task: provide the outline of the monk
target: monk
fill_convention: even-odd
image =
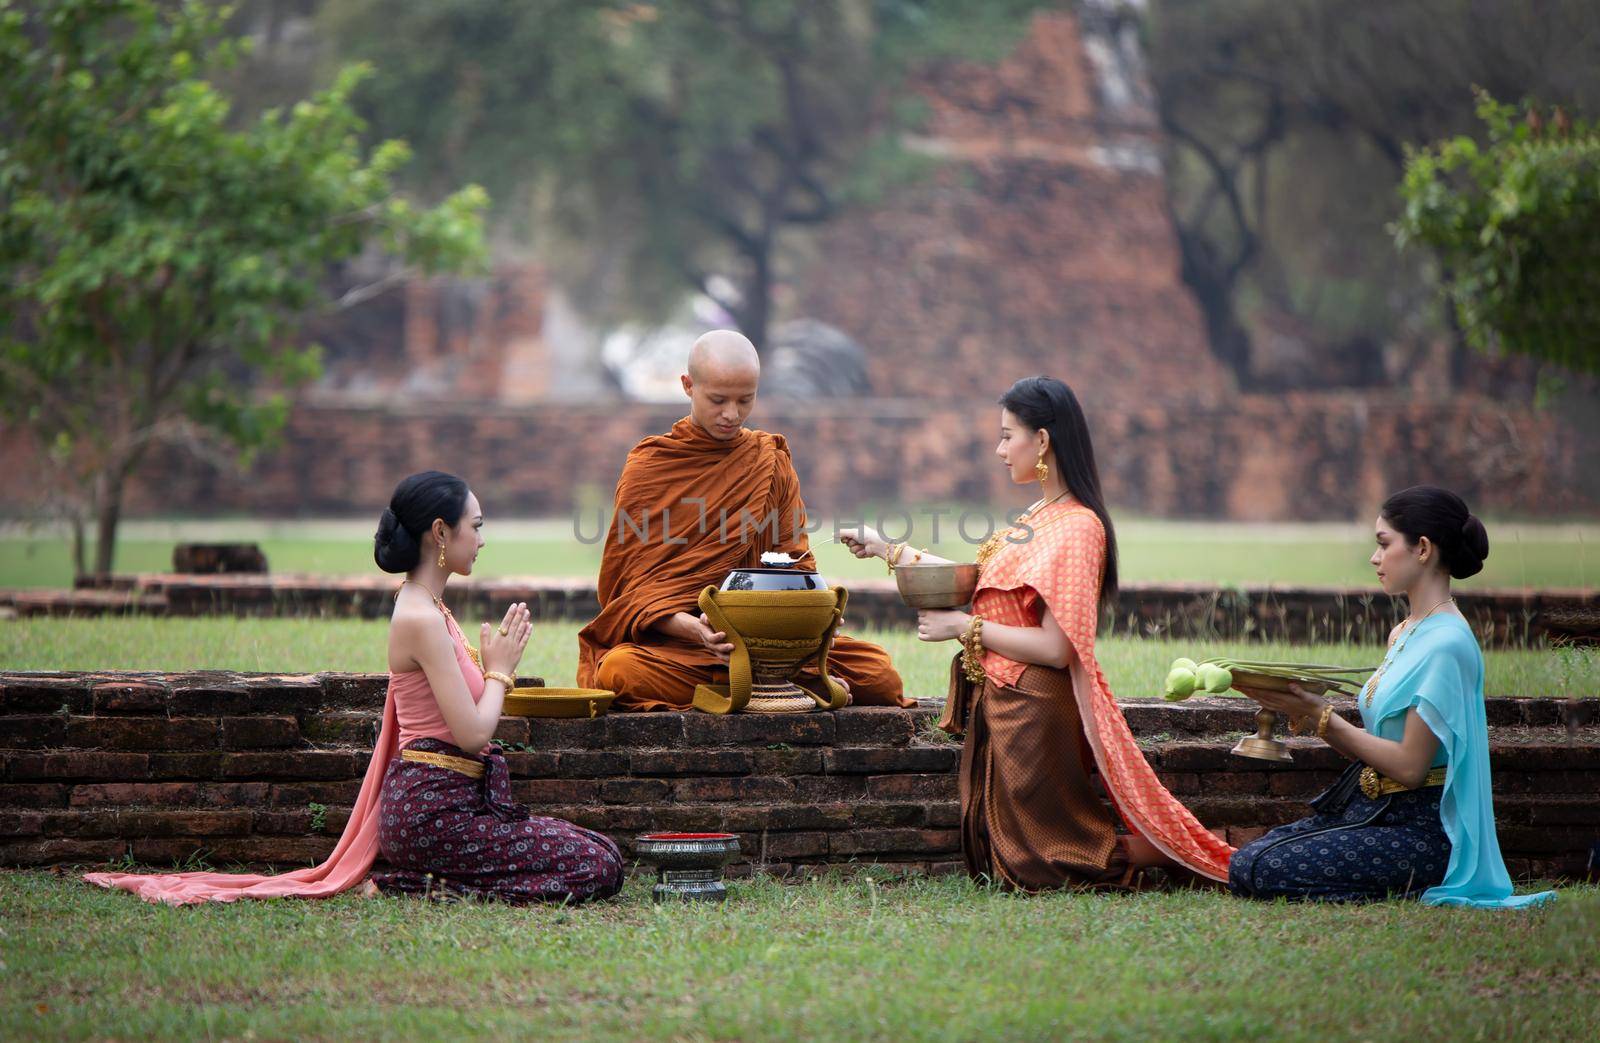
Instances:
[[[731,569],[758,566],[763,552],[787,552],[799,568],[816,569],[808,541],[798,478],[784,436],[744,427],[756,401],[760,372],[759,356],[750,341],[735,331],[717,330],[700,337],[692,347],[682,384],[691,412],[668,433],[643,439],[628,455],[615,494],[616,513],[608,532],[598,584],[600,614],[581,631],[578,684],[616,691],[613,711],[688,710],[697,684],[725,683],[732,644],[701,615],[696,599],[706,586],[720,586]],[[838,634],[829,655],[829,675],[849,691],[852,705],[914,706],[883,648]],[[803,672],[797,683],[811,688]],[[812,667],[810,683],[820,681]]]

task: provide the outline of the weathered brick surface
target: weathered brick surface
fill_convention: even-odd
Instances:
[[[1256,640],[1346,640],[1380,644],[1406,610],[1401,602],[1368,588],[1279,588],[1261,584],[1222,589],[1202,584],[1153,584],[1126,583],[1102,619],[1102,631]],[[292,615],[313,612],[301,601],[276,596],[285,590],[319,590],[335,608],[315,608],[315,614],[376,617],[387,612],[394,582],[385,577],[180,576],[158,574],[124,578],[135,589],[161,593],[178,606],[191,605],[197,614]],[[681,737],[695,744],[753,742],[892,744],[908,723],[904,716],[865,714],[836,722],[809,717],[753,716],[737,728],[706,735],[693,717],[670,722],[661,715],[627,719],[660,722],[623,725],[598,720],[586,733],[592,747],[642,739],[647,732],[671,746]],[[1523,647],[1538,640],[1600,641],[1600,593],[1589,591],[1478,590],[1459,592],[1457,601],[1483,645]],[[312,708],[377,709],[383,704],[384,680],[370,675],[329,675],[321,681],[291,677],[251,687],[243,700],[227,674],[202,673],[169,684],[186,697],[167,706],[173,714],[297,713]],[[565,596],[579,580],[468,580],[450,585],[447,601],[462,618],[497,618],[514,602],[550,602],[543,617],[587,621],[596,609]],[[28,678],[0,691],[0,707],[37,713],[86,712],[86,683],[62,684]],[[847,625],[909,626],[915,619],[888,579],[864,579],[852,583]],[[159,703],[159,686],[147,681],[99,682],[92,697],[108,701],[101,712],[133,711],[138,699]],[[1245,712],[1237,708],[1192,708],[1166,720],[1182,733],[1201,734],[1235,725]],[[0,592],[24,614],[90,614],[94,606],[73,603],[83,591],[56,591],[17,603],[18,592]],[[1523,710],[1504,706],[1494,725],[1551,726],[1573,711],[1552,700],[1530,700]]]
[[[347,821],[370,757],[383,697],[382,678],[374,675],[282,676],[223,674],[50,676],[0,674],[0,692],[21,692],[23,698],[0,704],[0,863],[20,865],[103,861],[125,855],[163,866],[201,854],[210,861],[295,865],[327,855]],[[820,864],[876,863],[896,872],[946,872],[959,865],[958,746],[928,732],[936,704],[908,711],[880,708],[791,716],[664,714],[561,720],[506,719],[501,736],[526,747],[506,752],[516,800],[615,836],[628,851],[636,834],[653,830],[726,830],[740,835],[746,859],[733,871],[804,875]],[[1492,699],[1488,702],[1500,837],[1513,873],[1581,875],[1600,822],[1600,731],[1560,700]],[[1250,706],[1230,699],[1197,699],[1186,703],[1134,702],[1123,709],[1163,782],[1211,828],[1236,845],[1306,813],[1308,800],[1332,781],[1344,762],[1324,744],[1293,739],[1294,762],[1282,766],[1231,756],[1231,745],[1254,724]],[[65,714],[45,712],[58,698],[69,707]]]

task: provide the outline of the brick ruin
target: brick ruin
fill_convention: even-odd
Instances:
[[[0,674],[0,866],[101,863],[126,856],[159,867],[203,853],[214,864],[295,866],[326,858],[348,818],[376,737],[387,678],[375,675]],[[508,746],[515,799],[614,836],[628,850],[636,834],[658,830],[726,830],[740,834],[745,859],[735,870],[798,874],[832,866],[873,863],[911,874],[958,870],[957,746],[932,728],[935,707],[869,708],[796,715],[635,714],[573,720],[503,718],[498,738]],[[1590,870],[1590,849],[1600,832],[1600,732],[1557,699],[1488,699],[1498,832],[1509,870],[1516,879],[1582,878]],[[1232,744],[1253,727],[1253,708],[1240,699],[1124,703],[1124,712],[1162,781],[1207,825],[1236,846],[1308,812],[1306,801],[1331,782],[1344,762],[1328,746],[1292,739],[1295,762],[1282,766],[1230,755]]]

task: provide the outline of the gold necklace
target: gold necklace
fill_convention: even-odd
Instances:
[[[1400,656],[1407,641],[1418,625],[1440,608],[1454,601],[1453,596],[1445,599],[1428,610],[1413,623],[1408,620],[1391,651],[1380,664],[1365,686],[1365,706],[1372,707],[1378,684],[1391,662]]]
[[[420,586],[430,595],[437,608],[454,624],[455,620],[452,612],[439,595],[433,594],[430,588],[420,582],[408,578],[402,581],[401,588],[408,583]],[[483,667],[480,651],[465,638],[465,633],[461,632],[463,642],[470,658],[481,672]],[[398,597],[399,587],[394,595]],[[455,628],[460,631],[459,623]]]
[[[1001,549],[1003,541],[1016,532],[1017,527],[1031,520],[1039,511],[1061,499],[1069,490],[1063,489],[1061,493],[1029,509],[1018,519],[1017,523],[989,537],[980,547],[976,555],[976,561],[980,568],[986,566]]]

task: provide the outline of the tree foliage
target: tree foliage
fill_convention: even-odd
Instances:
[[[1398,246],[1427,246],[1437,258],[1461,327],[1477,347],[1498,346],[1581,372],[1600,372],[1600,131],[1595,123],[1573,119],[1558,106],[1547,117],[1534,107],[1522,121],[1514,108],[1480,91],[1478,113],[1487,133],[1485,143],[1460,135],[1409,154],[1402,190],[1405,210],[1393,229]]]
[[[323,93],[234,128],[229,101],[206,79],[207,71],[234,58],[238,47],[220,37],[225,11],[192,0],[176,5],[150,0],[0,0],[0,275],[0,411],[51,451],[78,508],[77,563],[83,570],[82,516],[98,518],[96,571],[110,571],[124,481],[154,443],[167,438],[250,450],[264,445],[286,417],[285,391],[318,373],[318,350],[297,340],[298,324],[309,310],[325,305],[328,267],[370,249],[382,250],[424,270],[453,270],[481,261],[483,191],[468,187],[428,210],[396,194],[392,183],[409,150],[394,140],[366,152],[357,143],[363,128],[349,101],[365,70],[346,68]]]
[[[384,70],[363,95],[375,127],[413,139],[430,158],[429,180],[480,179],[556,234],[543,251],[577,283],[581,274],[633,311],[659,312],[691,291],[714,293],[720,274],[737,288],[719,300],[758,345],[765,339],[788,231],[829,220],[851,201],[914,176],[916,165],[897,145],[914,107],[894,103],[909,74],[923,62],[956,55],[991,56],[1020,35],[1037,0],[816,0],[802,4],[786,0],[538,0],[514,5],[488,0],[440,0],[423,6],[396,0],[331,0],[323,15],[343,55],[375,59]]]
[[[1382,351],[1397,339],[1431,337],[1442,318],[1417,258],[1395,254],[1387,230],[1397,211],[1395,189],[1402,177],[1406,143],[1438,140],[1472,129],[1475,83],[1502,97],[1535,96],[1600,111],[1600,67],[1591,58],[1600,30],[1600,5],[1584,0],[1151,0],[1148,26],[1152,77],[1172,151],[1168,169],[1170,202],[1187,279],[1203,306],[1214,351],[1247,384],[1272,383],[1274,361],[1263,330],[1279,318],[1309,342],[1318,363],[1298,377],[1304,382],[1385,383]]]

